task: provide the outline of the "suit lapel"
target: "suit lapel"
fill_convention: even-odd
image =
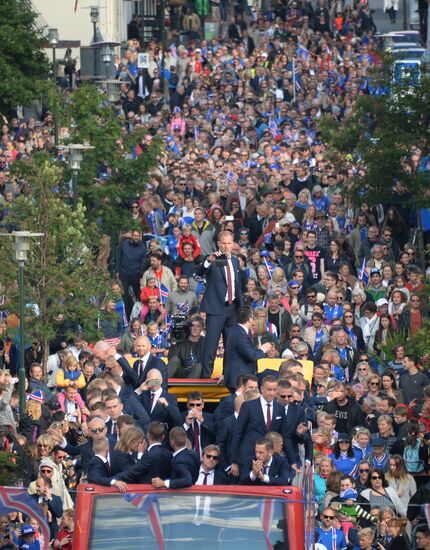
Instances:
[[[256,404],[258,408],[258,414],[260,418],[260,422],[266,427],[266,424],[263,411],[261,402],[259,398],[256,400]]]

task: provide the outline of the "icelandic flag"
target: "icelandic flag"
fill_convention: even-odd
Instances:
[[[45,543],[44,544],[46,550],[49,548],[50,533],[48,525],[36,501],[31,498],[27,493],[21,489],[8,487],[0,487],[0,516],[4,516],[12,512],[18,511],[31,518],[36,519],[39,524]]]
[[[135,159],[144,152],[144,148],[140,143],[133,148],[132,156],[134,160]]]
[[[233,183],[235,180],[235,175],[233,171],[231,170],[229,170],[226,177],[226,183],[229,184]]]
[[[296,73],[295,78],[295,82],[296,90],[298,91],[302,91],[303,88],[302,87],[301,75],[298,73]]]
[[[369,275],[368,270],[366,267],[366,260],[364,257],[363,262],[358,276],[359,280],[363,281],[365,284],[367,288],[369,280]]]
[[[268,550],[273,548],[270,538],[271,527],[273,522],[274,513],[274,509],[275,503],[273,498],[267,498],[262,501],[261,505],[260,514],[260,518]]]
[[[175,61],[178,57],[177,49],[175,44],[173,43],[170,48],[170,52],[172,55],[173,59],[175,59]]]
[[[299,57],[302,61],[308,61],[310,58],[311,53],[308,49],[301,45],[300,44],[297,48],[297,53]]]
[[[266,328],[268,332],[277,338],[278,337],[277,328],[275,324],[267,322],[266,324]]]
[[[195,126],[194,129],[194,138],[196,142],[199,141],[200,137],[200,131],[198,126]]]
[[[161,520],[159,505],[159,496],[152,494],[142,494],[142,495],[131,493],[125,493],[124,499],[143,512],[147,515],[150,528],[158,544],[159,550],[165,550],[165,543]]]
[[[169,295],[169,291],[165,285],[160,281],[159,290],[160,299],[161,303],[165,303]]]
[[[272,137],[275,138],[278,134],[278,127],[276,122],[274,118],[270,116],[269,121],[269,129]]]
[[[261,253],[262,257],[263,255],[263,260],[266,267],[268,271],[270,279],[271,277],[272,279],[273,272],[276,266],[271,262],[267,260],[267,256],[269,255],[269,252],[265,250],[264,249]]]
[[[177,304],[176,307],[177,312],[184,314],[188,314],[189,309],[189,305],[187,300],[186,302],[180,303]]]

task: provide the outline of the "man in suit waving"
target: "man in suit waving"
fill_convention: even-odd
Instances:
[[[250,374],[255,375],[257,371],[257,360],[264,357],[266,352],[271,349],[272,345],[270,342],[262,344],[258,349],[253,345],[251,329],[254,323],[254,320],[252,308],[248,306],[238,308],[236,315],[237,319],[237,324],[228,331],[227,340],[225,344],[224,369],[224,384],[233,392],[235,391],[237,379],[240,374],[246,375]]]
[[[213,366],[220,335],[235,324],[236,320],[236,309],[242,305],[241,273],[238,259],[231,255],[234,243],[233,235],[228,231],[221,231],[218,240],[218,251],[208,256],[196,271],[196,275],[206,278],[206,285],[204,294],[201,304],[200,311],[206,313],[206,334],[202,360],[202,377],[211,378]]]

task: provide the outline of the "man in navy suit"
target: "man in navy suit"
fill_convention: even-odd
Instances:
[[[147,336],[140,336],[135,339],[134,348],[137,357],[132,366],[138,377],[138,385],[141,385],[147,378],[148,372],[152,369],[157,369],[161,372],[163,379],[162,387],[167,390],[168,384],[168,372],[167,365],[159,358],[151,354],[151,344]]]
[[[149,415],[142,405],[135,399],[130,399],[130,397],[133,393],[131,389],[124,385],[123,379],[119,375],[112,372],[104,372],[100,377],[104,380],[112,387],[112,394],[118,397],[123,405],[123,413],[132,416],[136,423],[141,429],[145,430],[148,425],[149,425],[150,421]],[[104,402],[108,401],[107,395]]]
[[[255,389],[258,390],[259,386],[257,376],[253,375],[239,375],[237,379],[235,392],[223,398],[222,398],[213,415],[216,426],[221,425],[224,420],[234,414],[235,410],[235,401],[236,397],[251,389]]]
[[[196,271],[196,275],[206,278],[206,285],[204,294],[199,311],[206,313],[206,333],[202,361],[202,377],[207,378],[211,377],[218,344],[221,334],[226,334],[226,330],[234,325],[236,321],[236,309],[242,305],[241,272],[239,262],[237,258],[231,255],[234,243],[233,235],[228,231],[221,231],[218,240],[219,251],[208,256]],[[219,265],[221,254],[226,257],[223,265]]]
[[[172,453],[162,444],[165,432],[165,427],[163,423],[157,421],[150,423],[147,436],[149,445],[148,448],[136,465],[117,475],[116,478],[129,483],[151,483],[153,478],[158,477],[162,479],[168,479],[171,475],[171,471]]]
[[[176,398],[161,387],[163,380],[161,373],[158,369],[152,369],[147,374],[147,378],[135,391],[129,400],[137,399],[143,406],[150,417],[151,422],[156,421],[162,422],[168,426],[169,430],[176,426],[181,426],[183,422],[182,417],[177,405]]]
[[[258,349],[253,345],[251,329],[254,323],[252,307],[247,306],[239,308],[236,313],[237,323],[228,331],[227,338],[225,342],[224,367],[224,383],[233,393],[236,388],[236,383],[237,379],[240,374],[251,374],[255,375],[257,372],[257,360],[263,358],[267,351],[271,350],[272,344],[268,342],[263,344]]]
[[[89,440],[83,444],[75,446],[70,445],[64,437],[60,428],[56,429],[50,428],[48,434],[52,437],[56,444],[70,456],[76,456],[80,455],[80,467],[83,472],[87,473],[89,462],[94,457],[93,448],[93,441],[104,439],[107,437],[110,445],[110,452],[113,452],[116,442],[117,442],[116,437],[107,434],[107,427],[103,418],[95,415],[87,419],[88,432]]]
[[[114,478],[112,474],[110,459],[109,441],[105,438],[93,442],[93,448],[94,456],[91,460],[88,467],[88,475],[87,473],[88,482],[100,485],[109,486],[115,486],[123,493],[127,491],[127,486],[124,482]]]
[[[159,368],[163,376],[163,387],[167,388],[168,378],[167,367],[162,360],[150,354],[151,346],[148,337],[143,336],[136,338],[138,346],[135,350],[138,356],[132,367],[125,358],[106,342],[102,341],[96,343],[93,350],[93,355],[101,360],[102,366],[107,370],[113,371],[122,377],[125,385],[133,389],[137,388],[146,378],[148,371],[152,368]]]
[[[239,476],[239,465],[244,465],[249,457],[254,453],[256,441],[265,436],[270,431],[280,432],[285,414],[285,408],[275,400],[277,388],[277,380],[272,376],[267,376],[262,383],[260,397],[243,403],[237,420],[232,442],[232,460],[231,475]]]
[[[203,412],[204,406],[204,402],[202,394],[199,392],[191,392],[187,397],[187,411],[183,413],[183,426],[187,433],[187,437],[191,443],[191,447],[199,456],[202,456],[202,449],[208,445],[215,442],[215,428],[211,413]]]
[[[37,504],[46,503],[51,517],[48,523],[50,530],[50,538],[54,540],[59,530],[58,522],[63,513],[63,505],[60,496],[54,495],[52,491],[52,480],[47,477],[39,477],[36,481],[36,493],[30,496]],[[1,545],[3,549],[5,546]]]
[[[198,485],[224,485],[229,484],[230,480],[225,474],[217,469],[220,459],[220,448],[216,445],[208,445],[203,449],[201,462],[198,479],[195,484]]]
[[[242,404],[244,401],[244,392],[240,395],[235,396],[234,403],[235,410],[232,414],[225,418],[220,423],[217,428],[217,432],[216,443],[219,447],[221,452],[220,465],[221,471],[226,471],[230,469],[232,462],[232,457],[231,453],[233,436],[237,420]]]
[[[307,458],[310,450],[310,458],[312,455],[312,442],[310,437],[308,421],[306,421],[304,408],[299,404],[293,402],[294,394],[294,389],[288,380],[279,380],[276,398],[279,403],[284,406],[285,414],[285,420],[281,429],[284,442],[284,450],[292,469],[297,473],[301,466],[299,448],[299,444],[305,444]]]
[[[148,372],[153,368],[157,368],[162,373],[163,379],[163,388],[167,389],[168,385],[168,374],[167,365],[159,358],[151,354],[151,344],[149,340],[146,336],[140,336],[135,339],[134,346],[135,353],[137,356],[132,362],[132,367],[127,360],[119,354],[115,353],[113,357],[122,369],[122,376],[124,383],[134,389],[140,385],[146,380]],[[111,370],[108,363],[105,367]],[[114,352],[107,352],[111,354]]]
[[[241,484],[264,485],[290,485],[291,481],[295,474],[286,459],[278,455],[274,455],[274,447],[273,443],[268,437],[257,440],[255,447],[255,457],[251,457],[247,462],[240,480]]]
[[[169,441],[173,451],[172,467],[171,478],[163,480],[159,477],[152,478],[152,484],[154,488],[165,488],[176,489],[189,487],[197,482],[199,474],[200,461],[197,453],[188,449],[186,445],[187,437],[185,430],[181,427],[174,427],[169,434]]]

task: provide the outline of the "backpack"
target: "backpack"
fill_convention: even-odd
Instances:
[[[417,440],[414,446],[406,445],[403,452],[403,456],[407,469],[409,473],[415,473],[423,471],[424,467],[424,463],[419,457],[420,442],[421,441]]]

